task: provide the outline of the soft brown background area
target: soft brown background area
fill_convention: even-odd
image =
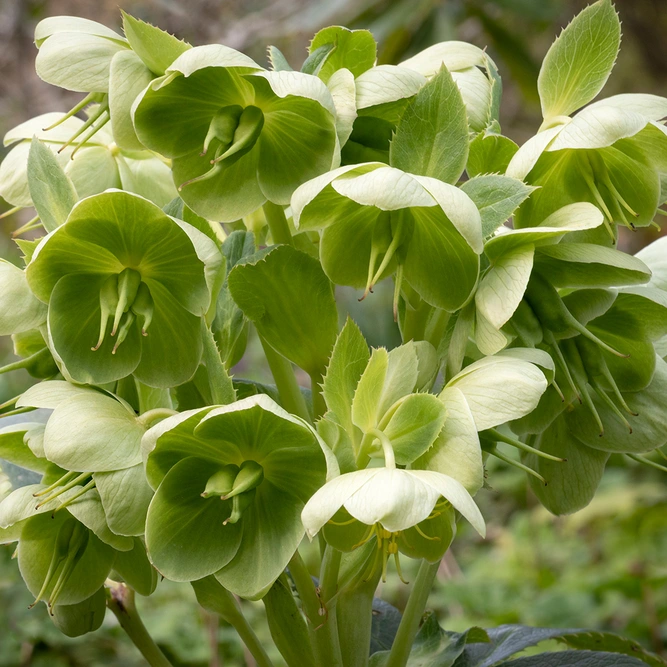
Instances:
[[[30,117],[49,111],[69,109],[81,96],[46,85],[34,73],[35,48],[32,39],[35,24],[44,17],[71,14],[93,19],[120,30],[120,8],[155,24],[196,45],[220,42],[244,51],[261,63],[266,63],[265,47],[272,43],[281,48],[294,68],[298,68],[305,57],[308,41],[318,29],[335,23],[371,29],[380,44],[379,61],[394,63],[431,44],[447,39],[462,39],[487,48],[500,67],[505,87],[501,119],[505,133],[521,144],[540,126],[536,86],[539,64],[555,34],[587,3],[580,0],[186,0],[0,0],[0,133]],[[603,94],[609,95],[624,91],[667,94],[667,0],[619,0],[615,3],[623,22],[623,43],[618,63]],[[655,230],[626,234],[621,244],[629,250],[637,250],[655,237]],[[3,221],[0,233],[14,229],[15,222]]]

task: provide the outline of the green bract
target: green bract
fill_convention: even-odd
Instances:
[[[324,270],[334,283],[365,289],[367,294],[379,280],[396,273],[399,285],[402,277],[429,303],[449,311],[457,310],[468,300],[477,281],[482,240],[479,213],[469,197],[460,190],[433,178],[414,175],[377,163],[370,163],[353,167],[342,167],[301,186],[292,197],[292,211],[299,230],[321,230],[320,257]]]
[[[38,298],[49,305],[48,316],[49,345],[69,377],[78,382],[104,383],[132,374],[150,386],[166,387],[186,381],[195,373],[201,354],[201,316],[207,311],[211,297],[206,278],[207,271],[216,272],[222,258],[210,239],[185,223],[170,218],[153,204],[138,196],[118,191],[111,191],[82,200],[73,210],[66,223],[47,236],[39,245],[27,269],[29,285]],[[169,355],[170,364],[164,365],[165,355]]]
[[[296,186],[336,165],[338,148],[335,123],[336,113],[331,95],[326,87],[317,77],[297,72],[265,72],[247,56],[225,46],[210,46],[193,48],[180,56],[167,70],[165,76],[152,83],[135,103],[134,120],[139,139],[147,147],[173,159],[174,180],[185,202],[198,213],[209,219],[232,221],[250,213],[267,201],[286,205]]]
[[[144,444],[148,480],[157,491],[148,512],[146,539],[152,562],[166,577],[179,581],[190,581],[212,574],[228,589],[244,597],[253,598],[261,597],[283,570],[304,534],[299,515],[307,500],[325,482],[325,458],[313,430],[300,420],[286,412],[267,396],[260,395],[247,398],[225,407],[191,411],[165,420],[146,434]]]

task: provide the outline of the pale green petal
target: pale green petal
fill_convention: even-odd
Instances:
[[[426,82],[426,78],[415,71],[392,65],[379,65],[368,70],[356,78],[356,105],[359,110],[408,98],[416,94]]]
[[[589,109],[597,108],[605,106],[609,106],[621,109],[626,109],[637,113],[653,121],[657,121],[667,117],[667,98],[659,95],[630,93],[631,94],[619,94],[598,101],[590,105]]]
[[[186,51],[173,62],[166,71],[168,73],[179,72],[186,77],[203,68],[210,67],[217,67],[255,69],[263,69],[246,55],[232,48],[219,44],[212,44],[192,48]]]
[[[419,182],[417,178],[400,170],[390,167],[382,167],[357,177],[339,178],[332,183],[332,187],[340,194],[351,199],[361,205],[372,206],[388,211],[412,207],[428,207],[436,205],[436,201]]]
[[[533,266],[534,246],[527,244],[504,254],[494,262],[482,279],[475,295],[475,303],[478,311],[498,330],[511,318],[522,299],[532,271]]]
[[[30,140],[34,136],[46,143],[64,143],[83,125],[84,121],[75,116],[68,118],[52,129],[44,130],[62,119],[65,114],[60,112],[49,112],[30,119],[9,130],[4,137],[4,145],[6,146],[21,140]],[[99,144],[99,138],[96,134],[88,143]]]
[[[566,149],[592,149],[608,147],[620,139],[634,136],[646,126],[648,119],[640,114],[623,108],[608,106],[600,106],[595,108],[588,107],[577,114],[572,120],[564,126],[555,139],[548,147],[546,151],[554,151]]]
[[[409,471],[398,469],[376,468],[376,474],[368,478],[362,486],[348,497],[344,504],[345,509],[355,518],[365,524],[372,525],[379,523],[388,531],[393,532],[404,530],[426,519],[431,513],[441,493],[419,478],[419,473],[425,471]],[[348,475],[359,475],[359,471]],[[438,477],[438,473],[430,473]]]
[[[44,19],[39,22],[35,28],[34,40],[38,47],[47,38],[54,34],[63,32],[72,33],[78,33],[101,36],[124,43],[128,42],[119,34],[102,24],[88,19],[72,16],[52,16]]]
[[[510,338],[501,331],[493,326],[481,313],[477,311],[475,319],[475,328],[474,337],[476,345],[482,354],[489,355],[494,355],[507,346],[510,342]]]
[[[313,179],[305,183],[295,190],[292,196],[291,203],[292,214],[296,228],[303,231],[323,228],[346,216],[339,209],[347,206],[345,200],[330,184],[342,175],[352,172],[351,176],[365,173],[369,171],[386,167],[382,162],[359,165],[350,165],[337,168]]]
[[[479,534],[484,538],[486,534],[486,529],[484,520],[479,509],[466,489],[457,480],[437,472],[431,471],[426,471],[416,470],[409,473],[417,477],[421,482],[435,490],[440,495],[450,502],[455,509],[460,512],[463,517],[467,519]]]
[[[301,519],[307,534],[311,540],[327,522],[343,505],[349,498],[365,484],[376,476],[383,469],[377,468],[371,468],[342,475],[331,480],[318,490],[307,502],[301,514]]]
[[[511,230],[498,235],[487,242],[484,248],[484,252],[490,260],[494,261],[503,254],[515,250],[523,245],[530,245],[536,246],[554,243],[567,232],[583,231],[596,228],[603,224],[604,220],[602,212],[595,206],[587,202],[577,202],[558,209],[537,226]]]
[[[466,42],[452,40],[438,43],[423,50],[414,56],[400,63],[399,67],[407,68],[420,73],[426,77],[434,76],[440,69],[443,64],[452,72],[469,68],[485,66],[488,57],[484,50]]]
[[[463,394],[470,408],[479,431],[484,430],[526,415],[536,407],[541,396],[547,388],[547,381],[542,371],[533,364],[504,356],[491,356],[473,363],[449,381],[446,386],[458,388]]]
[[[249,80],[253,77],[260,77],[266,80],[274,94],[280,98],[286,98],[290,96],[304,97],[316,101],[334,117],[336,116],[336,109],[330,92],[326,85],[318,77],[300,72],[292,71],[261,71],[249,76]]]
[[[346,143],[352,131],[353,124],[357,116],[356,100],[355,98],[356,92],[354,76],[349,69],[343,68],[334,72],[329,79],[327,85],[332,97],[336,112],[336,125],[339,144],[342,146]]]
[[[22,332],[37,328],[46,321],[46,305],[38,301],[29,288],[26,277],[25,272],[7,261],[0,259],[0,277],[3,287],[2,295],[0,299],[0,335],[8,335]]]
[[[109,84],[109,74],[111,61],[116,54],[129,48],[128,44],[93,34],[60,32],[52,35],[41,46],[35,60],[35,68],[39,77],[48,83],[77,92],[108,92]]]
[[[506,175],[521,180],[525,180],[527,176],[533,168],[542,154],[553,140],[562,130],[564,126],[560,125],[543,131],[532,137],[524,144],[519,149],[512,158],[506,170]]]
[[[145,430],[128,408],[110,397],[99,393],[86,392],[61,402],[48,420],[44,438],[44,447],[47,458],[67,470],[86,471],[110,471],[128,468],[141,462],[141,439]]]
[[[448,218],[477,254],[481,254],[483,247],[481,218],[479,211],[471,199],[463,190],[434,178],[422,176],[413,176],[433,197],[437,203],[443,210]]]
[[[449,476],[460,482],[470,494],[474,495],[484,484],[484,475],[482,454],[476,427],[473,416],[463,394],[453,386],[444,389],[439,398],[444,403],[447,415],[443,429],[432,447],[412,465],[413,469],[423,469],[435,471]]]
[[[76,385],[60,380],[53,380],[36,384],[23,393],[16,403],[17,407],[21,407],[28,406],[38,408],[54,409],[67,400],[76,396],[88,394],[97,394],[98,392],[91,388]]]

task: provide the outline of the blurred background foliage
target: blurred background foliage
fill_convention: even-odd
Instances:
[[[660,472],[613,458],[597,496],[590,506],[572,517],[553,518],[530,496],[524,474],[495,460],[489,462],[488,487],[477,496],[490,528],[488,539],[482,542],[464,527],[444,562],[430,603],[450,630],[513,623],[560,627],[582,627],[620,632],[664,656],[667,642],[667,496]],[[540,61],[560,28],[586,4],[585,0],[0,0],[0,135],[27,118],[49,111],[67,110],[81,97],[42,83],[34,73],[35,50],[32,40],[35,23],[47,16],[66,14],[86,17],[119,29],[119,7],[195,44],[220,42],[244,51],[264,65],[266,44],[277,45],[295,68],[303,61],[309,39],[319,28],[336,23],[371,30],[380,44],[379,61],[393,64],[438,41],[459,38],[487,48],[500,67],[504,88],[501,116],[504,132],[521,145],[541,124],[536,85]],[[68,640],[53,627],[42,604],[28,612],[31,597],[21,580],[10,547],[0,547],[0,667],[39,666],[137,666],[145,664],[109,614],[101,631],[80,640]],[[252,665],[231,630],[197,607],[190,587],[163,582],[152,597],[138,602],[149,630],[176,665],[222,667]],[[626,92],[667,93],[667,0],[615,0],[623,22],[623,43],[619,61],[603,94]],[[352,291],[340,290],[340,300],[366,333],[371,344],[392,346],[400,342],[391,318],[391,290],[380,287],[372,298],[359,305]],[[252,343],[237,376],[269,381],[259,346]],[[33,381],[22,371],[0,376],[0,403],[21,392]],[[10,236],[21,221],[13,217],[0,221],[0,256],[19,262],[19,254]],[[622,249],[633,253],[658,235],[651,228],[621,238]],[[393,578],[381,595],[402,609],[408,589]],[[0,341],[0,364],[13,361],[9,338]],[[260,604],[247,604],[249,614],[259,621],[263,612]],[[0,497],[9,490],[0,473]],[[403,563],[410,579],[412,567]]]

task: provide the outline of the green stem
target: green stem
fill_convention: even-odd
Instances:
[[[293,240],[285,214],[282,206],[267,201],[264,205],[263,209],[271,234],[274,244],[286,244],[293,245]]]
[[[151,637],[143,623],[137,611],[134,599],[134,591],[122,583],[111,582],[109,586],[109,595],[107,599],[107,606],[114,613],[123,629],[144,657],[151,667],[173,667],[171,662],[167,658]]]
[[[310,422],[312,422],[305,399],[298,384],[292,367],[291,362],[274,350],[261,335],[259,337],[269,366],[279,393],[283,407],[289,412],[298,416]]]
[[[289,562],[288,568],[297,589],[308,624],[309,632],[318,664],[327,667],[342,667],[342,660],[335,621],[335,616],[329,617],[326,609],[321,602],[310,574],[298,551],[297,551]]]
[[[385,667],[406,667],[414,639],[417,633],[439,566],[440,562],[430,563],[424,560],[421,564],[413,588],[411,592]]]
[[[147,429],[159,422],[173,415],[178,414],[175,410],[167,408],[154,408],[143,413],[136,419]]]
[[[311,390],[313,410],[313,416],[315,422],[328,410],[322,394],[322,386],[323,378],[322,373],[315,373],[310,375],[311,385]]]
[[[234,596],[226,589],[212,576],[209,576],[191,583],[199,603],[207,611],[217,614],[234,628],[242,641],[253,657],[259,667],[274,667],[272,662],[241,610]]]
[[[214,404],[225,405],[232,403],[236,400],[236,394],[230,377],[221,358],[212,330],[202,324],[203,330],[203,353],[202,357],[207,369],[212,399]]]
[[[405,315],[402,330],[402,337],[404,343],[410,340],[419,341],[424,340],[426,327],[432,308],[428,303],[422,301],[416,309],[412,308],[409,304],[406,303]]]

